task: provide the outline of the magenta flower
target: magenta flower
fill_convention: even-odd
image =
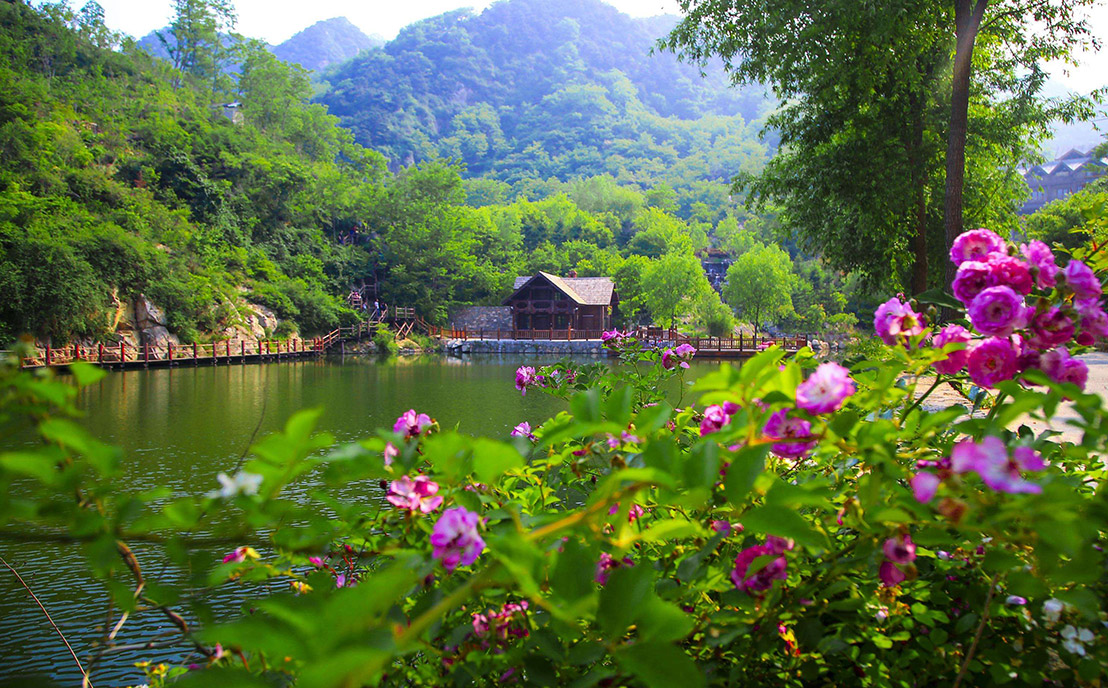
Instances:
[[[1052,251],[1044,242],[1036,240],[1020,246],[1020,252],[1027,260],[1036,275],[1036,282],[1040,288],[1047,289],[1055,286],[1058,269]]]
[[[696,349],[687,343],[684,343],[675,348],[666,349],[663,353],[662,358],[662,367],[668,370],[673,368],[678,365],[682,368],[689,369],[689,363],[696,353]]]
[[[977,261],[985,259],[991,253],[1006,253],[1006,246],[1004,240],[997,234],[987,229],[977,229],[960,234],[954,241],[950,250],[950,260],[959,266],[967,261]]]
[[[537,439],[532,432],[532,429],[528,422],[524,421],[514,427],[510,434],[513,437],[523,437],[528,439],[534,443]]]
[[[645,509],[639,505],[634,504],[629,508],[628,517],[628,522],[634,522],[645,513]],[[618,513],[620,506],[619,502],[615,502],[609,509],[609,515],[614,515]]]
[[[783,538],[778,536],[771,535],[767,536],[765,545],[772,554],[783,554],[784,552],[793,550],[795,546],[795,542],[789,538]]]
[[[1074,303],[1074,307],[1081,316],[1081,329],[1095,337],[1104,338],[1108,337],[1108,314],[1101,308],[1097,299],[1079,300]]]
[[[1027,323],[1031,310],[1024,303],[1022,297],[1008,286],[997,286],[985,289],[975,297],[968,307],[968,314],[971,322],[976,329],[983,334],[1001,337],[1009,336],[1016,330],[1023,328]]]
[[[787,562],[784,556],[764,545],[756,545],[745,549],[736,557],[733,569],[731,573],[731,578],[737,589],[743,590],[752,596],[772,588],[774,580],[785,580],[787,576]],[[773,557],[770,561],[755,572],[750,573],[751,565],[760,557]]]
[[[991,388],[1001,381],[1011,379],[1017,374],[1017,354],[1011,342],[1006,339],[992,337],[978,343],[970,349],[967,360],[968,374],[975,384],[984,388]]]
[[[383,459],[385,467],[391,466],[394,460],[399,454],[398,448],[390,442],[387,442],[383,452]]]
[[[595,579],[597,583],[603,586],[607,583],[612,571],[621,567],[629,567],[634,565],[634,560],[626,556],[621,559],[616,559],[606,552],[602,552],[596,566]]]
[[[537,384],[538,380],[535,369],[529,366],[521,366],[516,370],[515,383],[515,387],[525,396],[528,387]]]
[[[1085,263],[1077,260],[1071,260],[1063,271],[1066,284],[1075,295],[1078,300],[1098,299],[1102,293],[1102,286],[1095,274]]]
[[[428,477],[423,475],[418,475],[413,479],[405,476],[400,479],[391,483],[386,499],[395,506],[401,509],[406,509],[413,513],[420,511],[424,513],[429,513],[440,507],[443,502],[443,497],[435,494],[440,487]]]
[[[603,331],[601,337],[602,342],[608,343],[613,340],[617,342],[621,339],[628,337],[628,333],[615,329],[608,331]]]
[[[915,499],[921,503],[928,503],[934,498],[941,480],[937,475],[929,472],[920,472],[913,476],[910,483]]]
[[[732,532],[739,533],[744,532],[744,526],[740,523],[736,522],[734,523],[724,520],[714,520],[710,523],[710,527],[714,532],[726,534],[731,534]]]
[[[404,435],[405,439],[415,437],[421,434],[423,430],[432,425],[433,422],[427,414],[421,413],[417,414],[414,409],[410,409],[399,416],[394,425],[394,432]]]
[[[916,559],[916,546],[911,540],[910,535],[898,535],[895,537],[887,539],[883,546],[883,551],[887,559],[892,562],[898,564],[906,564],[910,563]]]
[[[1040,368],[1054,381],[1060,383],[1068,382],[1074,384],[1084,391],[1088,376],[1088,367],[1083,361],[1071,357],[1067,348],[1059,347],[1043,354],[1040,360]]]
[[[940,330],[932,339],[932,346],[937,349],[943,349],[949,344],[970,342],[972,337],[970,332],[960,325],[949,325]],[[969,355],[968,348],[950,352],[945,360],[936,361],[933,365],[937,373],[950,375],[961,371],[966,365]]]
[[[907,338],[921,334],[924,328],[922,316],[912,310],[911,306],[894,297],[877,308],[875,312],[874,326],[877,333],[885,343],[890,345],[905,341]]]
[[[986,262],[991,273],[990,286],[1008,286],[1020,294],[1027,295],[1032,291],[1034,285],[1029,266],[1025,262],[1004,253],[993,253],[988,256]]]
[[[883,586],[888,587],[895,587],[905,580],[907,576],[896,565],[889,561],[885,561],[880,565],[879,572],[879,577]]]
[[[1068,317],[1058,307],[1053,307],[1048,310],[1037,314],[1032,320],[1026,337],[1028,344],[1036,349],[1043,350],[1049,349],[1068,342],[1074,336],[1075,328],[1073,321]]]
[[[798,386],[796,393],[797,407],[814,414],[830,413],[840,409],[845,399],[855,393],[856,389],[847,369],[833,362],[820,364],[814,373],[805,381]]]
[[[431,537],[434,558],[442,559],[444,567],[450,573],[459,565],[469,565],[474,563],[486,546],[477,529],[479,518],[477,514],[462,507],[456,507],[445,511],[434,525]]]
[[[979,261],[968,261],[961,264],[958,269],[952,285],[954,295],[967,306],[982,290],[992,286],[992,271],[987,263]]]
[[[719,405],[713,405],[706,408],[704,412],[704,417],[700,425],[700,434],[702,437],[720,430],[730,423],[731,415],[726,412],[723,406]]]
[[[763,434],[768,438],[779,442],[771,447],[772,451],[779,456],[786,458],[801,458],[807,455],[819,441],[815,439],[809,439],[811,434],[811,425],[809,421],[802,419],[788,416],[788,409],[781,409],[770,416],[763,428]]]
[[[1023,446],[1009,454],[1002,440],[996,437],[990,436],[985,438],[978,444],[969,439],[959,442],[953,449],[951,455],[951,468],[956,473],[976,472],[987,486],[996,491],[1015,494],[1022,493],[1037,494],[1042,491],[1041,486],[1024,480],[1020,471],[1032,471],[1044,469],[1047,465],[1039,453]]]
[[[237,548],[223,558],[222,563],[240,563],[248,559],[258,559],[259,557],[258,553],[252,547],[246,546],[242,546]]]

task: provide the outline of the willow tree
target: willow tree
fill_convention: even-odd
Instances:
[[[780,133],[782,146],[778,156],[757,176],[741,175],[736,183],[755,198],[780,204],[785,225],[806,249],[820,252],[839,269],[859,271],[871,281],[900,287],[902,274],[914,293],[941,282],[943,255],[949,240],[943,228],[955,201],[945,186],[957,182],[959,205],[965,197],[969,215],[982,222],[1015,224],[1014,211],[1023,186],[1014,169],[1046,131],[1045,124],[1059,109],[1037,97],[1044,78],[1039,59],[1068,55],[1081,25],[1076,18],[1059,28],[1050,40],[1029,37],[1018,24],[1032,15],[1005,14],[989,26],[990,38],[975,56],[977,75],[968,94],[975,137],[967,144],[964,134],[955,147],[951,123],[955,57],[954,6],[941,0],[888,0],[877,4],[846,0],[678,0],[686,15],[661,45],[699,63],[720,57],[734,81],[770,84],[783,105],[768,119],[767,128]],[[946,170],[951,157],[968,158],[973,174],[965,194],[963,180],[950,178]],[[1038,0],[1034,5],[1056,10],[1059,0]],[[1010,9],[1020,3],[996,2]]]

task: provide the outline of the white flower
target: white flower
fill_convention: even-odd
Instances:
[[[1057,599],[1052,598],[1043,603],[1043,615],[1045,620],[1049,623],[1054,623],[1058,621],[1065,606],[1065,603]]]
[[[262,475],[239,471],[233,478],[222,472],[216,476],[221,486],[219,490],[207,493],[209,497],[218,498],[230,498],[240,494],[249,496],[256,495],[263,480]]]
[[[1095,636],[1089,629],[1077,629],[1071,625],[1066,625],[1061,632],[1061,635],[1064,640],[1063,646],[1067,651],[1080,656],[1085,656],[1086,651],[1083,643],[1088,643],[1093,641]]]

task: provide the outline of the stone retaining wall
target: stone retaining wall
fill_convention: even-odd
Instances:
[[[453,339],[446,342],[445,349],[448,353],[543,354],[566,355],[583,355],[606,356],[607,351],[599,340],[548,341],[514,340],[465,340]]]
[[[510,330],[513,326],[510,306],[474,306],[460,309],[451,315],[450,322],[452,328],[472,330]]]

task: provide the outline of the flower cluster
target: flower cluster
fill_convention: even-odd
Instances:
[[[434,558],[442,559],[444,567],[451,573],[458,565],[469,565],[475,562],[485,547],[485,543],[478,532],[479,515],[462,507],[456,507],[445,511],[434,525],[431,537]]]
[[[785,580],[787,576],[787,562],[783,553],[794,548],[794,541],[776,536],[768,536],[765,544],[752,546],[745,549],[736,557],[731,575],[731,579],[736,587],[752,596],[765,592],[771,588],[775,580]],[[765,564],[751,571],[754,563]],[[761,562],[757,560],[764,558]]]
[[[909,535],[903,534],[886,540],[883,546],[883,551],[885,558],[879,569],[879,577],[884,587],[894,587],[907,578],[907,574],[901,567],[910,567],[913,574],[915,569],[913,563],[916,558],[916,546]]]
[[[626,556],[621,559],[616,559],[606,552],[602,552],[596,566],[595,578],[596,582],[602,586],[607,584],[612,571],[621,567],[629,567],[634,565],[634,561],[629,557]]]
[[[830,362],[821,364],[811,376],[796,388],[796,403],[798,407],[813,414],[822,414],[834,412],[841,408],[845,399],[855,393],[856,387],[847,369],[835,363]]]
[[[663,367],[668,370],[678,366],[685,369],[689,368],[689,363],[696,354],[696,349],[687,343],[683,343],[675,348],[668,348],[663,352],[661,362]]]
[[[633,522],[645,514],[645,509],[641,506],[637,504],[632,504],[629,509],[628,516],[628,521]],[[620,508],[620,503],[616,502],[609,509],[609,515],[613,515],[617,514]]]
[[[631,332],[625,332],[614,329],[609,331],[602,331],[601,338],[604,347],[615,350],[620,348],[624,340],[632,338]]]
[[[777,442],[770,447],[774,453],[784,458],[804,458],[818,443],[818,438],[812,437],[811,421],[790,414],[791,409],[785,408],[777,411],[770,416],[763,428],[762,432],[768,438]]]
[[[731,417],[741,408],[732,401],[726,401],[721,405],[712,405],[707,407],[704,412],[704,416],[700,424],[700,435],[703,436],[717,432],[730,423]]]
[[[535,442],[537,438],[533,433],[530,425],[528,422],[524,421],[513,428],[510,434],[511,437],[523,437],[528,439],[532,442]]]
[[[988,487],[998,492],[1036,494],[1042,491],[1042,487],[1023,478],[1022,471],[1037,471],[1045,469],[1047,464],[1039,453],[1027,447],[1016,447],[1010,454],[1002,440],[991,435],[978,442],[968,438],[955,445],[951,452],[951,456],[937,461],[920,461],[920,467],[934,467],[938,469],[937,474],[925,471],[916,474],[910,482],[917,501],[926,503],[932,500],[943,478],[975,472]]]
[[[390,484],[388,494],[386,498],[390,503],[399,508],[408,510],[413,514],[417,512],[429,513],[439,508],[443,502],[443,497],[435,494],[440,486],[425,475],[418,475],[413,478],[406,476]]]
[[[393,432],[403,435],[406,440],[421,435],[428,428],[434,424],[432,420],[426,413],[417,413],[414,409],[410,409],[398,417],[393,427]]]
[[[951,353],[946,360],[934,364],[940,374],[953,374],[965,369],[975,384],[989,389],[1030,369],[1040,370],[1056,382],[1070,382],[1083,389],[1088,375],[1087,365],[1071,356],[1067,345],[1072,342],[1080,346],[1092,345],[1097,337],[1108,337],[1108,316],[1099,304],[1103,287],[1089,266],[1075,259],[1060,270],[1049,247],[1040,240],[1021,245],[1017,251],[997,235],[984,228],[960,234],[951,248],[950,258],[958,267],[952,286],[954,294],[966,307],[969,321],[982,338],[975,340],[967,330],[955,324],[937,331],[931,342],[938,349],[954,343],[967,345],[965,349]],[[895,299],[886,304],[888,312],[912,309]],[[880,334],[882,325],[891,318],[879,308],[875,323]],[[890,328],[881,335],[887,342]]]
[[[528,387],[538,385],[541,377],[537,375],[535,369],[530,366],[521,366],[516,370],[515,381],[515,387],[525,397]]]
[[[474,634],[479,638],[490,638],[502,641],[512,638],[523,638],[529,636],[529,630],[526,624],[526,614],[529,607],[528,601],[523,600],[518,603],[511,602],[505,603],[499,611],[490,611],[484,614],[478,613],[472,613],[472,625]]]

